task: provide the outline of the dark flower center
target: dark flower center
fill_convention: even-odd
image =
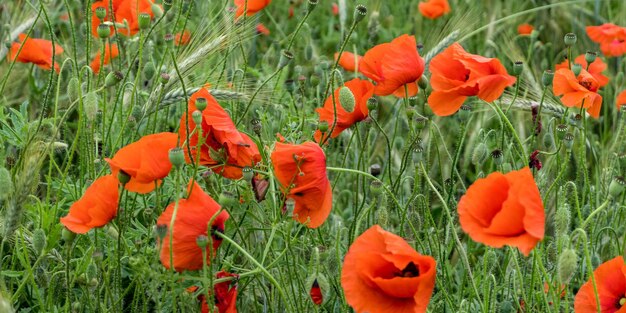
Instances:
[[[396,277],[418,277],[420,274],[418,267],[413,262],[409,262],[405,268],[400,272],[396,274]]]
[[[584,87],[589,90],[591,90],[592,83],[589,81],[581,81],[580,84]]]

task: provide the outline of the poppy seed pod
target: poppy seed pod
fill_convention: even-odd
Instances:
[[[376,110],[378,105],[378,101],[377,99],[372,97],[367,100],[367,107],[369,111],[371,111]]]
[[[578,257],[574,249],[565,249],[559,257],[557,265],[557,270],[560,283],[564,284],[568,283],[575,273],[577,268]]]
[[[196,237],[196,243],[198,246],[199,247],[203,249],[208,245],[209,241],[208,237],[205,235],[203,234]]]
[[[319,2],[319,0],[308,0],[307,8],[308,12],[312,12],[315,8]]]
[[[105,87],[111,87],[117,84],[123,80],[124,76],[122,72],[118,71],[113,71],[115,72],[110,72],[105,79]]]
[[[564,124],[558,124],[556,127],[556,131],[557,137],[559,140],[563,140],[568,130],[568,126]]]
[[[567,33],[564,37],[564,41],[565,45],[569,47],[573,46],[577,42],[577,38],[576,34],[572,33]]]
[[[544,87],[550,86],[552,83],[554,76],[554,72],[551,70],[545,70],[542,75],[542,83]]]
[[[161,73],[160,78],[160,83],[164,85],[168,83],[170,79],[170,75],[167,73]]]
[[[199,110],[195,110],[192,114],[192,119],[193,121],[196,125],[196,127],[200,127],[200,129],[202,125],[201,125],[203,117],[202,116],[202,112]]]
[[[323,133],[327,132],[329,128],[329,123],[327,121],[323,120],[318,123],[318,130]]]
[[[513,72],[515,76],[519,76],[522,73],[524,65],[522,61],[515,61],[513,65]]]
[[[370,167],[370,174],[375,177],[378,177],[381,173],[381,168],[380,164],[372,164]]]
[[[356,102],[354,95],[350,89],[345,86],[340,88],[339,93],[339,102],[347,112],[351,112],[354,110],[355,106],[355,100]]]
[[[106,16],[106,8],[104,7],[97,7],[95,10],[95,14],[97,18],[101,20],[105,18]]]
[[[360,5],[360,4],[355,7],[354,16],[354,24],[356,24],[363,20],[367,14],[367,9],[364,5]]]
[[[615,176],[617,177],[614,177],[609,186],[609,193],[613,198],[617,198],[618,197],[623,193],[626,188],[626,180],[624,177],[620,176]]]
[[[571,150],[573,146],[574,138],[574,137],[573,133],[566,133],[563,138],[563,142],[565,146],[568,150]]]
[[[592,51],[587,51],[585,55],[585,61],[589,64],[593,63],[596,59],[597,57],[597,53]]]
[[[375,180],[370,183],[370,191],[373,196],[377,196],[381,194],[383,189],[383,186],[381,181]]]
[[[501,165],[503,162],[504,161],[503,154],[502,150],[498,149],[496,149],[491,152],[491,156],[495,165]]]
[[[202,97],[198,97],[200,98],[197,98],[195,103],[197,110],[198,110],[202,112],[207,106],[207,99]]]
[[[462,105],[456,115],[457,115],[459,119],[463,122],[467,121],[468,120],[470,116],[472,111],[472,107],[469,105]]]
[[[104,39],[109,37],[111,33],[110,26],[104,24],[100,24],[97,28],[98,37]]]
[[[170,163],[174,166],[178,167],[182,166],[185,162],[185,158],[184,153],[182,149],[178,147],[176,147],[169,150],[169,155],[168,153]]]
[[[423,116],[418,114],[415,118],[416,127],[419,131],[420,130],[424,129],[428,121],[428,119],[427,118]]]
[[[582,69],[582,65],[577,63],[573,64],[572,63],[571,69],[575,76],[577,76],[581,73]]]
[[[138,21],[139,29],[144,30],[149,28],[150,26],[151,18],[150,14],[146,13],[140,13],[138,17]]]
[[[251,122],[253,132],[258,136],[260,136],[262,128],[261,120],[259,119],[253,119]]]
[[[251,182],[254,177],[254,173],[252,168],[250,167],[244,167],[242,170],[242,174],[245,181]]]
[[[279,61],[278,68],[281,69],[288,65],[293,59],[294,57],[293,53],[287,50],[282,50],[281,53]]]

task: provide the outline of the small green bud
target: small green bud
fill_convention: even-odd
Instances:
[[[308,12],[312,12],[315,8],[319,2],[319,0],[308,0],[308,3],[307,8]]]
[[[582,69],[582,65],[577,63],[573,64],[572,63],[571,69],[575,76],[577,76],[581,73]]]
[[[164,224],[157,224],[155,228],[155,233],[157,238],[159,242],[162,242],[168,232],[168,225]]]
[[[546,132],[543,137],[543,144],[547,149],[551,149],[555,148],[555,140],[553,134],[550,132]]]
[[[545,70],[542,75],[542,83],[544,87],[550,86],[552,83],[554,76],[554,72],[551,70]]]
[[[173,166],[178,167],[182,166],[185,162],[185,158],[183,150],[179,147],[176,147],[169,150],[169,159],[171,163]]]
[[[208,245],[209,241],[207,236],[205,235],[200,235],[196,238],[196,242],[199,247],[203,249]]]
[[[154,3],[151,6],[151,10],[153,14],[156,19],[160,19],[163,16],[164,12],[160,5],[158,5]]]
[[[121,169],[118,173],[118,181],[123,185],[124,185],[130,181],[131,177],[131,176],[127,174],[127,173],[122,170]]]
[[[564,124],[560,124],[556,126],[556,131],[557,137],[559,140],[563,140],[568,131],[568,126]]]
[[[489,154],[489,152],[487,146],[484,142],[479,142],[474,149],[471,160],[472,160],[472,164],[476,166],[482,165],[486,160]]]
[[[91,91],[85,95],[83,102],[83,108],[85,116],[86,116],[89,121],[93,121],[95,119],[98,109],[99,99],[98,95],[95,91]]]
[[[312,45],[306,45],[304,51],[304,56],[307,61],[308,61],[312,60],[314,52],[314,49]]]
[[[574,249],[567,249],[563,251],[558,260],[557,267],[558,275],[560,283],[567,284],[576,272],[577,268],[578,257]]]
[[[326,133],[328,131],[329,127],[329,123],[327,121],[323,120],[318,122],[318,130],[323,133]]]
[[[609,193],[613,198],[617,198],[623,193],[626,188],[626,180],[624,177],[620,176],[615,176],[617,177],[614,177],[609,186]]]
[[[196,111],[192,112],[192,119],[196,126],[197,127],[201,127],[202,119],[203,119],[202,112],[199,110],[194,110]]]
[[[356,24],[363,20],[367,14],[367,9],[364,5],[360,5],[360,4],[355,7],[354,16],[354,24]]]
[[[585,59],[588,65],[589,65],[595,61],[597,57],[597,53],[592,51],[587,51],[585,55]]]
[[[367,100],[367,107],[369,111],[371,111],[376,110],[378,105],[378,101],[377,99],[372,97]]]
[[[152,79],[154,76],[156,72],[156,68],[154,63],[151,61],[149,61],[144,65],[143,70],[143,74],[145,79],[148,80]]]
[[[373,196],[377,196],[381,194],[383,189],[383,186],[381,181],[375,180],[370,183],[370,191]]]
[[[151,17],[150,14],[146,13],[140,13],[138,17],[138,21],[139,29],[141,30],[145,30],[149,28],[150,26],[151,21]]]
[[[122,72],[118,71],[113,71],[115,72],[111,72],[106,76],[105,81],[105,87],[110,87],[114,86],[123,80],[124,76]]]
[[[220,205],[227,208],[231,208],[237,205],[238,202],[235,195],[227,191],[223,191],[219,196],[219,201],[218,201]]]
[[[73,77],[69,80],[66,91],[68,96],[71,101],[75,101],[78,97],[80,88],[79,83],[79,81],[77,77]]]
[[[254,177],[254,172],[252,168],[250,167],[244,167],[242,170],[243,177],[245,181],[251,182]]]
[[[33,233],[32,240],[33,248],[37,255],[41,255],[44,250],[45,249],[47,240],[46,235],[44,230],[39,228],[40,229],[36,229]]]
[[[197,110],[202,111],[207,107],[207,99],[203,97],[201,97],[196,99],[195,105],[197,109]]]
[[[355,98],[352,92],[349,88],[344,86],[339,89],[339,101],[340,103],[347,112],[351,112],[354,110],[355,106]]]
[[[389,216],[387,206],[381,206],[378,208],[377,217],[378,223],[381,227],[386,228],[387,224],[388,226]]]
[[[415,118],[415,123],[417,130],[423,130],[428,122],[428,120],[427,118],[423,116],[418,114]]]
[[[456,114],[461,121],[464,122],[468,120],[471,115],[472,109],[472,107],[464,104],[464,105],[461,106],[459,110]]]
[[[375,177],[378,177],[381,173],[381,168],[380,164],[379,164],[375,163],[377,164],[372,164],[370,167],[370,174]]]
[[[414,107],[408,106],[405,112],[406,112],[407,120],[412,120],[416,113],[416,111]]]
[[[524,65],[522,61],[515,61],[513,65],[513,72],[515,76],[519,76],[522,72],[524,67]]]
[[[568,204],[561,204],[557,210],[555,218],[555,229],[556,237],[560,237],[568,233],[570,226],[570,222],[571,216]]]
[[[282,50],[281,53],[279,61],[278,68],[281,69],[288,65],[293,59],[294,58],[294,54],[291,52],[287,50]]]
[[[96,18],[97,17],[99,20],[103,20],[106,16],[107,12],[105,7],[97,7],[95,11]]]
[[[111,225],[109,225],[105,228],[105,232],[113,239],[116,240],[119,238],[119,233],[117,229]]]
[[[160,83],[164,85],[168,83],[170,79],[170,75],[167,73],[161,73],[160,78]]]
[[[76,236],[76,234],[66,228],[63,228],[62,233],[62,238],[67,244],[71,244],[72,243]]]
[[[420,89],[425,90],[428,88],[429,84],[429,82],[426,76],[422,75],[418,81],[418,85]]]
[[[99,38],[104,39],[109,37],[111,33],[110,26],[109,26],[105,24],[99,24],[97,28],[97,31]]]
[[[565,45],[569,47],[573,46],[577,42],[577,38],[576,34],[572,33],[567,33],[564,37],[564,41]]]

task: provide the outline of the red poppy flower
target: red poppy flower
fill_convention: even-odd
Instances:
[[[298,222],[306,224],[310,228],[316,228],[323,224],[330,213],[332,206],[332,189],[326,173],[326,158],[322,149],[315,142],[308,142],[297,145],[277,142],[271,155],[271,159],[276,177],[282,186],[287,198],[295,199],[295,205],[293,216]]]
[[[234,3],[237,8],[236,15],[237,18],[245,13],[248,16],[253,15],[258,12],[262,10],[271,3],[271,0],[239,0],[234,0]],[[246,1],[247,1],[247,11],[246,8]]]
[[[601,51],[607,56],[620,56],[626,53],[626,28],[609,23],[597,26],[587,26],[586,29],[588,35],[592,41],[600,44]]]
[[[189,102],[189,128],[192,132],[189,138],[192,155],[190,159],[186,147],[187,160],[195,159],[197,155],[198,132],[194,131],[196,125],[192,118],[193,112],[197,110],[196,105],[197,98],[206,98],[207,106],[202,112],[202,122],[201,126],[204,142],[200,149],[200,164],[211,167],[213,171],[229,179],[238,179],[242,177],[242,169],[247,166],[252,167],[262,159],[256,145],[248,135],[238,131],[227,112],[223,109],[206,88],[202,88],[191,96]],[[185,115],[180,120],[179,134],[182,142],[187,140],[187,128]]]
[[[333,3],[332,6],[332,13],[335,17],[336,16],[339,14],[339,7],[337,3]]]
[[[589,66],[586,60],[584,54],[583,54],[576,57],[573,64],[581,64],[582,68],[589,72],[595,79],[598,83],[599,87],[602,87],[608,84],[609,78],[603,75],[602,72],[607,69],[607,64],[603,62],[600,58],[596,58]],[[564,69],[569,69],[568,59],[555,66],[555,70]]]
[[[437,116],[448,116],[459,110],[468,96],[476,96],[487,102],[492,102],[501,96],[505,88],[515,83],[516,78],[508,74],[505,68],[498,59],[484,57],[466,52],[460,44],[455,43],[433,58],[430,64],[432,92],[428,99],[428,104]]]
[[[219,283],[214,286],[215,297],[214,295],[215,306],[217,309],[217,313],[237,313],[236,303],[237,291],[237,280],[239,275],[222,271],[216,273],[217,279],[228,277],[235,277],[235,280],[228,281]],[[209,308],[204,295],[201,295],[201,313],[210,313]]]
[[[534,29],[534,28],[532,25],[525,23],[524,24],[520,24],[517,29],[519,35],[530,35]]]
[[[174,269],[179,272],[185,270],[198,270],[202,268],[203,264],[203,259],[202,250],[197,244],[196,240],[200,235],[211,236],[208,231],[208,223],[220,209],[220,205],[207,194],[202,189],[195,181],[187,186],[190,193],[188,198],[178,200],[178,206],[173,228],[173,253]],[[161,244],[161,249],[160,258],[161,262],[166,268],[170,269],[170,244],[169,240],[170,232],[170,225],[176,205],[176,201],[169,204],[165,210],[157,220],[157,225],[164,225],[169,229]],[[214,220],[210,227],[212,231],[224,232],[225,222],[230,216],[226,211],[222,211]],[[207,250],[207,264],[210,264],[210,259],[221,243],[221,239],[216,236],[212,236],[212,252]]]
[[[112,59],[119,57],[119,50],[117,44],[110,44],[106,42],[104,52],[105,52],[104,57],[103,65],[107,65],[111,63]],[[95,74],[99,73],[100,69],[101,59],[101,52],[100,49],[90,64],[90,66]]]
[[[256,30],[257,34],[261,34],[267,36],[271,35],[270,34],[270,30],[262,23],[258,23],[256,26]]]
[[[506,174],[495,172],[473,183],[458,203],[458,211],[461,228],[475,241],[493,247],[499,248],[505,245],[517,247],[524,255],[528,256],[530,252],[544,236],[545,226],[545,217],[544,208],[540,194],[529,167],[516,171],[512,171]]]
[[[386,313],[397,312],[425,313],[435,285],[436,271],[436,262],[432,257],[419,254],[405,241],[400,237],[384,230],[379,225],[374,225],[358,237],[351,246],[344,259],[341,277],[341,282],[348,304],[357,312]]]
[[[425,64],[418,52],[415,37],[404,34],[389,43],[380,44],[370,49],[359,61],[359,69],[362,74],[376,82],[375,94],[382,96],[393,94],[399,97],[405,97],[405,85],[408,90],[408,96],[413,96],[417,94],[418,90],[417,82],[421,77],[424,71]]]
[[[623,105],[626,105],[626,90],[624,90],[618,95],[616,101],[616,105],[619,111]]]
[[[349,52],[344,51],[339,59],[338,65],[339,65],[347,71],[351,71],[352,72],[356,71],[357,66],[363,57]],[[339,54],[335,52],[334,58],[336,61]]]
[[[175,34],[174,41],[174,45],[177,46],[183,46],[188,44],[190,40],[191,36],[191,35],[190,31],[186,30],[181,33],[179,33]]]
[[[150,0],[111,0],[101,0],[93,3],[91,7],[92,13],[92,23],[91,28],[93,36],[99,37],[97,30],[98,26],[106,22],[115,22],[118,24],[117,31],[122,34],[128,36],[132,36],[139,32],[139,15],[144,13],[148,14],[153,18],[155,17],[153,9],[154,2]],[[97,8],[102,7],[106,9],[106,17],[102,20],[98,19],[95,13]],[[111,36],[113,35],[115,30],[113,26],[111,26]],[[113,14],[110,14],[110,8],[113,7]],[[114,21],[111,20],[111,16],[114,16]]]
[[[125,188],[130,191],[143,194],[153,191],[156,185],[160,184],[161,180],[168,175],[172,166],[169,159],[169,150],[176,147],[178,138],[176,134],[167,132],[148,135],[143,137],[137,141],[122,148],[114,155],[112,159],[105,159],[109,164],[113,174],[117,176],[121,170],[129,176],[130,180],[125,184]]]
[[[350,112],[340,103],[339,94],[341,88],[337,88],[334,93],[336,112],[337,122],[333,131],[330,135],[332,139],[336,137],[343,131],[356,123],[365,119],[368,115],[367,100],[373,96],[374,90],[374,85],[369,81],[356,78],[345,83],[345,87],[348,87],[354,96],[355,100],[354,108]],[[333,99],[329,97],[326,100],[323,107],[315,109],[320,117],[320,121],[328,121],[329,129],[333,126],[335,115],[335,110],[333,106]],[[322,133],[318,130],[314,134],[315,141],[319,143],[322,138]],[[328,138],[329,133],[324,133],[324,139]]]
[[[8,52],[8,60],[24,63],[32,63],[43,69],[48,70],[54,68],[57,73],[61,70],[57,62],[52,63],[53,55],[53,47],[51,41],[42,39],[34,39],[29,37],[25,34],[21,33],[18,37],[20,41],[12,44],[10,49]],[[54,55],[62,54],[64,50],[60,45],[56,44],[54,46]]]
[[[579,108],[583,107],[587,109],[589,114],[595,118],[599,117],[602,101],[602,96],[597,93],[600,86],[594,77],[583,68],[577,78],[572,71],[567,69],[560,69],[555,72],[553,83],[553,91],[556,96],[560,96],[561,102],[568,107],[575,107]]]
[[[321,305],[323,302],[323,295],[317,279],[315,279],[311,287],[309,294],[313,303],[316,305]]]
[[[72,204],[67,215],[59,220],[66,228],[75,233],[83,234],[96,227],[102,227],[112,220],[116,216],[117,212],[119,197],[119,193],[118,189],[119,183],[115,175],[106,175],[95,180],[86,190],[83,196],[77,201]]]
[[[421,14],[425,17],[431,19],[435,19],[444,15],[450,12],[450,8],[448,0],[428,0],[425,2],[419,2],[418,8]]]
[[[596,301],[593,282],[589,279],[579,290],[575,297],[574,304],[575,313],[594,313],[598,312],[607,313],[621,313],[626,312],[626,266],[622,256],[617,257],[602,264],[595,270],[593,274],[599,298],[599,305]]]

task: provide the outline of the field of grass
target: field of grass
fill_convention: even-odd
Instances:
[[[118,0],[0,1],[0,312],[394,312],[554,312],[597,313],[626,312],[626,86],[624,80],[626,45],[626,1],[616,0]]]

